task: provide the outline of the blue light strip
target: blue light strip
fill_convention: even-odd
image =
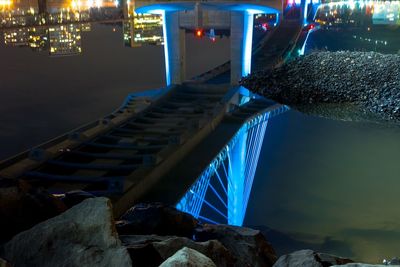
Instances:
[[[209,185],[211,189],[217,197],[225,207],[226,208],[228,208],[227,204],[225,202],[220,195],[220,193],[219,195],[217,191],[212,185],[211,183],[210,185]]]
[[[169,38],[167,28],[167,23],[166,12],[167,11],[163,10],[161,12],[160,10],[163,20],[163,30],[164,46],[164,50],[165,66],[166,84],[167,86],[171,85],[170,67],[169,62],[169,53],[168,46]]]
[[[220,223],[215,221],[208,218],[204,217],[200,215],[199,214],[198,219],[200,219],[206,222],[213,224],[222,224]]]
[[[303,10],[304,8],[303,17],[303,26],[305,26],[309,23],[307,22],[308,12],[309,0],[302,0],[304,1],[304,5]]]
[[[221,223],[235,225],[242,225],[244,220],[249,199],[266,130],[269,118],[289,109],[285,105],[257,115],[246,121],[233,137],[211,162],[190,189],[179,202],[176,207],[181,210],[191,214],[196,218],[208,223],[216,223],[221,216],[226,221],[218,222]]]
[[[254,13],[251,12],[247,10],[243,12],[244,20],[244,26],[243,45],[244,49],[243,50],[242,74],[243,78],[251,73],[252,47],[253,31],[254,17]]]
[[[311,34],[312,30],[310,29],[307,33],[307,35],[303,45],[299,52],[299,55],[303,56],[304,54],[305,56],[305,51],[308,39],[310,34]]]
[[[259,158],[265,134],[268,123],[268,117],[266,121],[262,123],[262,126],[260,132],[259,131],[260,136],[258,140],[257,150],[255,154],[255,157],[252,162],[253,166],[252,165],[251,173],[247,176],[249,177],[248,186],[246,186],[245,199],[244,203],[244,207],[246,210],[251,191],[256,171],[257,165]],[[264,114],[269,117],[269,113],[268,114]]]

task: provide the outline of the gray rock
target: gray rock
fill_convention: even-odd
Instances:
[[[119,234],[128,235],[136,235],[151,234],[164,235],[183,236],[191,238],[193,235],[194,230],[198,225],[198,221],[191,215],[180,211],[173,207],[164,205],[160,203],[153,203],[149,204],[139,204],[134,206],[125,213],[116,224],[117,230]]]
[[[159,266],[162,267],[216,267],[216,266],[212,261],[212,260],[207,257],[199,252],[195,250],[188,248],[185,247],[180,250],[170,257],[164,262]]]
[[[46,267],[63,266],[77,266],[81,267],[88,266],[116,266],[120,267],[131,266],[131,261],[126,249],[122,246],[115,229],[111,203],[107,198],[95,198],[93,199],[88,199],[70,209],[58,216],[41,223],[28,230],[17,235],[4,246],[4,257],[17,267],[34,266]]]
[[[268,267],[273,265],[277,259],[276,254],[271,245],[266,240],[260,231],[251,229],[249,228],[224,225],[210,225],[206,224],[201,228],[197,229],[194,237],[196,241],[218,240],[224,246],[228,249],[237,260],[234,265],[239,267],[246,266],[251,266],[260,267],[264,266]]]
[[[329,104],[353,104],[361,110],[355,117],[363,116],[366,120],[375,115],[382,121],[400,122],[400,81],[400,55],[386,55],[374,52],[360,52],[340,51],[338,52],[318,52],[298,58],[276,69],[254,73],[242,80],[241,84],[253,91],[279,102],[296,108],[307,105],[309,113],[314,105]],[[317,112],[310,112],[317,115]]]
[[[233,266],[235,262],[235,258],[232,255],[221,243],[216,240],[211,240],[204,242],[196,242],[184,237],[172,237],[149,235],[137,235],[133,236],[120,236],[124,246],[126,246],[131,257],[133,265],[139,267],[146,267],[159,266],[162,262],[184,247],[187,247],[195,250],[203,254],[212,259],[214,263],[221,267],[228,266]]]
[[[322,253],[318,253],[311,250],[300,250],[289,254],[281,256],[278,260],[272,267],[301,267],[305,266],[310,267],[323,267],[335,265],[341,265],[353,262],[349,259],[342,258],[335,256],[331,255]]]
[[[166,258],[170,257],[180,249],[186,247],[193,249],[205,255],[213,261],[217,266],[221,267],[234,266],[235,260],[231,253],[217,240],[211,240],[204,242],[195,242],[187,238],[181,237],[177,237],[158,242],[153,243],[154,248],[158,251],[162,258]]]

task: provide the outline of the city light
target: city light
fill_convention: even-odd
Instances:
[[[204,30],[202,29],[196,29],[195,33],[196,37],[201,38],[202,38],[204,34]]]
[[[0,6],[4,7],[7,6],[11,6],[13,4],[12,0],[0,0]]]

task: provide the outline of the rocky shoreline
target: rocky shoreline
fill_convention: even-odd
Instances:
[[[245,266],[288,267],[313,266],[317,267],[334,266],[380,266],[356,263],[348,259],[313,251],[308,249],[296,251],[278,258],[275,250],[260,231],[244,227],[203,224],[190,215],[171,207],[158,203],[138,204],[131,208],[120,218],[114,220],[111,202],[108,198],[94,196],[82,191],[74,192],[60,199],[54,197],[44,191],[23,191],[14,184],[0,186],[0,215],[2,221],[7,220],[12,221],[17,226],[16,218],[22,218],[26,220],[24,227],[1,229],[3,243],[0,247],[0,267],[38,266],[43,267],[52,266],[114,266],[118,267],[131,266],[145,267],[160,266],[164,267],[179,266],[223,266],[241,267]],[[31,201],[31,216],[41,208],[51,208],[52,212],[36,218],[32,221],[29,216],[17,216],[22,211],[27,212],[27,200]],[[5,209],[6,199],[17,208],[14,214],[9,210]],[[58,215],[54,215],[54,206],[61,206],[64,204]],[[7,231],[15,231],[9,238],[4,238]]]
[[[318,52],[297,58],[273,70],[263,71],[252,74],[241,81],[242,85],[257,93],[263,95],[280,103],[285,104],[305,112],[323,116],[349,120],[387,121],[395,123],[400,122],[400,55],[393,54],[387,55],[374,52],[360,52],[340,51],[338,52]],[[343,105],[343,111],[339,110]]]

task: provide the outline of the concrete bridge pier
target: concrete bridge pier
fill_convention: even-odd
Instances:
[[[238,85],[239,80],[243,77],[248,75],[251,71],[252,45],[253,29],[253,22],[254,16],[251,12],[244,10],[246,11],[235,11],[231,12],[231,22],[230,37],[231,47],[230,51],[231,59],[231,85]]]
[[[164,44],[166,77],[166,81],[167,85],[176,84],[181,84],[185,79],[186,70],[185,57],[185,29],[181,29],[179,26],[179,12],[173,11],[164,11],[163,17],[164,21],[163,26],[164,40]]]

